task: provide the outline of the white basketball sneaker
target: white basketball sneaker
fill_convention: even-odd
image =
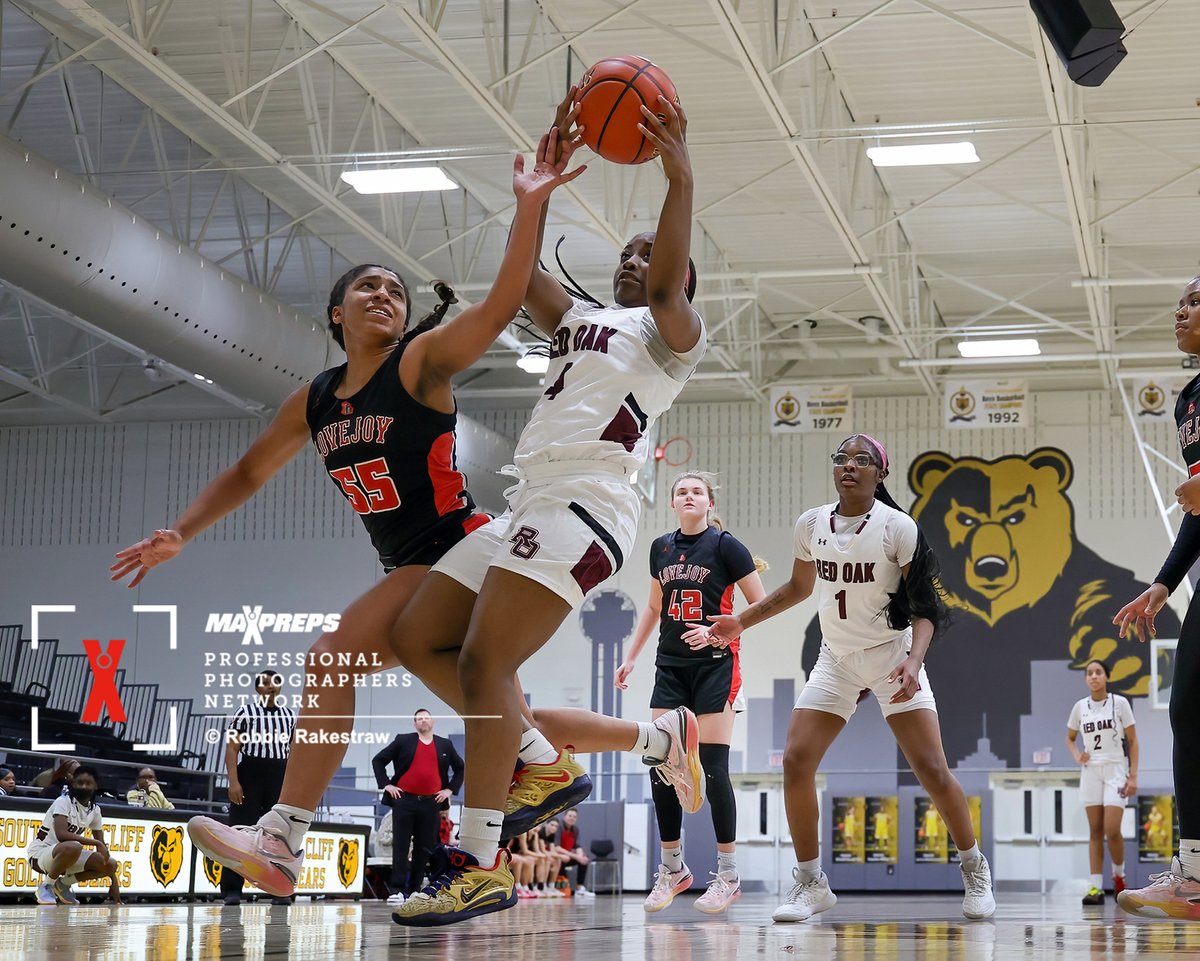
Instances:
[[[990,918],[995,912],[996,906],[992,890],[992,881],[989,864],[982,854],[973,865],[969,866],[964,863],[960,865],[965,891],[962,909],[964,916],[969,919],[976,920]]]
[[[773,912],[772,919],[777,922],[801,922],[806,921],[816,914],[832,908],[837,902],[836,895],[831,891],[827,877],[823,871],[817,877],[810,879],[801,879],[799,867],[793,867],[794,884],[784,902]]]

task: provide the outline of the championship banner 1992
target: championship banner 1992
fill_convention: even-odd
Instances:
[[[821,431],[852,432],[850,412],[852,397],[852,388],[846,385],[822,387],[777,385],[771,388],[770,398],[769,421],[770,433],[783,434]]]
[[[946,428],[970,428],[1024,427],[1030,425],[1030,416],[1026,381],[1013,380],[1001,381],[949,381],[945,383],[943,408]]]

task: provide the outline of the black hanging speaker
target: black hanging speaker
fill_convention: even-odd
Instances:
[[[1125,27],[1110,0],[1031,0],[1031,6],[1042,28],[1053,45],[1073,82],[1085,86],[1100,86],[1126,55],[1127,51],[1121,40]]]

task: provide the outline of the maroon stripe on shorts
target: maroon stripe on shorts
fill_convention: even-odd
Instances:
[[[614,568],[607,554],[598,542],[593,541],[581,558],[571,570],[571,574],[581,590],[585,594],[612,575]]]

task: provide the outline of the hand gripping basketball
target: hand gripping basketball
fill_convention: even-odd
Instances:
[[[655,147],[662,162],[664,173],[670,180],[692,174],[686,140],[687,119],[682,104],[672,104],[666,97],[658,96],[658,114],[645,105],[640,108],[644,119],[637,127]]]

